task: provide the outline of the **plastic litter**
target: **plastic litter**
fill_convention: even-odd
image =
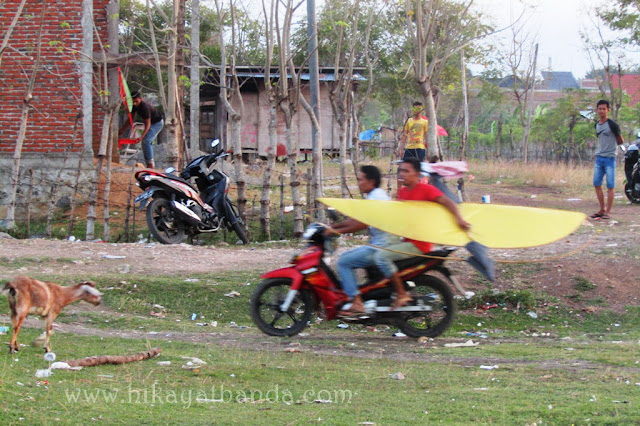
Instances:
[[[197,316],[196,312],[195,314],[194,312],[191,317],[191,320],[194,321],[196,320]]]
[[[53,362],[50,367],[52,370],[59,369],[77,370],[81,370],[83,368],[81,367],[71,367],[68,363],[64,362]]]
[[[1,326],[0,329],[0,334],[4,334],[8,333],[9,329],[9,327],[7,326]]]
[[[406,334],[400,331],[395,332],[392,336],[395,337],[407,337]]]
[[[530,311],[526,314],[529,316],[534,319],[537,319],[538,317],[537,313],[533,312],[534,311]]]
[[[171,361],[159,361],[158,360],[157,365],[162,366],[167,366],[171,365]]]
[[[201,359],[196,357],[182,356],[181,357],[182,359],[186,359],[190,360],[187,364],[191,363],[197,365],[204,365],[207,363]]]
[[[482,365],[478,368],[485,370],[492,370],[497,369],[500,367],[497,365],[490,365],[492,366],[486,365]]]
[[[55,361],[56,357],[55,353],[51,352],[46,352],[44,355],[44,360],[50,362],[51,362]]]
[[[337,327],[342,329],[346,329],[350,327],[349,326],[348,324],[338,324]]]
[[[403,380],[405,379],[405,375],[403,373],[400,372],[396,373],[390,374],[391,378],[395,380]]]
[[[36,379],[37,378],[42,378],[49,377],[53,374],[52,373],[50,369],[38,369],[35,374]]]
[[[108,259],[125,259],[126,257],[127,256],[119,255],[104,255],[103,258]]]
[[[234,298],[232,297],[236,297],[240,296],[240,293],[236,291],[232,291],[232,292],[224,294],[224,296]]]
[[[450,347],[454,348],[455,347],[474,347],[479,345],[479,342],[472,342],[474,341],[470,339],[463,343],[447,343],[443,345],[446,347]]]

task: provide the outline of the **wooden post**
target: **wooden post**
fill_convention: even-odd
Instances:
[[[26,214],[27,218],[26,219],[26,236],[29,237],[30,235],[30,230],[31,208],[33,190],[35,183],[35,177],[33,169],[29,169],[28,173],[30,177],[27,197]]]
[[[129,222],[130,218],[132,203],[132,194],[133,176],[133,172],[130,176],[130,180],[127,193],[127,201],[125,218],[124,229],[125,238],[125,242],[130,242]]]
[[[313,205],[312,200],[312,178],[313,174],[311,169],[310,167],[305,175],[305,177],[307,185],[307,214],[311,216],[311,210]]]
[[[283,174],[281,174],[279,178],[280,184],[280,218],[279,239],[281,240],[283,239],[284,217],[284,207],[285,209],[284,200],[284,185],[285,179]]]

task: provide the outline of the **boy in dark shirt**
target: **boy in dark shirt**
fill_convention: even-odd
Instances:
[[[623,144],[624,140],[621,135],[620,128],[617,123],[608,118],[610,108],[608,100],[600,100],[597,104],[597,111],[599,118],[595,125],[596,134],[598,138],[598,143],[596,151],[596,158],[594,172],[593,183],[599,204],[600,210],[589,217],[595,219],[609,219],[614,198],[615,178],[615,166],[616,162],[617,146]],[[607,192],[607,203],[605,208],[604,192],[602,188],[603,179],[606,174]]]
[[[132,94],[133,107],[131,112],[132,116],[138,115],[143,120],[145,127],[143,132],[136,142],[142,141],[142,145],[143,153],[147,167],[155,168],[152,143],[163,127],[164,123],[162,115],[154,106],[143,100],[139,90]],[[128,121],[120,130],[119,134],[123,133],[129,125]]]

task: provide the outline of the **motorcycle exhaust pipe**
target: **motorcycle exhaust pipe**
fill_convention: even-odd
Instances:
[[[202,223],[201,219],[191,210],[182,204],[176,201],[172,201],[172,206],[175,211],[180,214],[181,217],[188,223],[195,226]]]

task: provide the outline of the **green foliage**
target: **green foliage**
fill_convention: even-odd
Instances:
[[[596,285],[586,278],[579,276],[575,276],[577,277],[573,277],[574,285],[575,288],[581,291],[587,291],[592,290],[596,288]]]
[[[598,10],[598,15],[606,22],[609,27],[616,30],[622,31],[627,34],[622,40],[628,44],[636,45],[640,44],[640,8],[637,0],[613,0],[604,7]]]

